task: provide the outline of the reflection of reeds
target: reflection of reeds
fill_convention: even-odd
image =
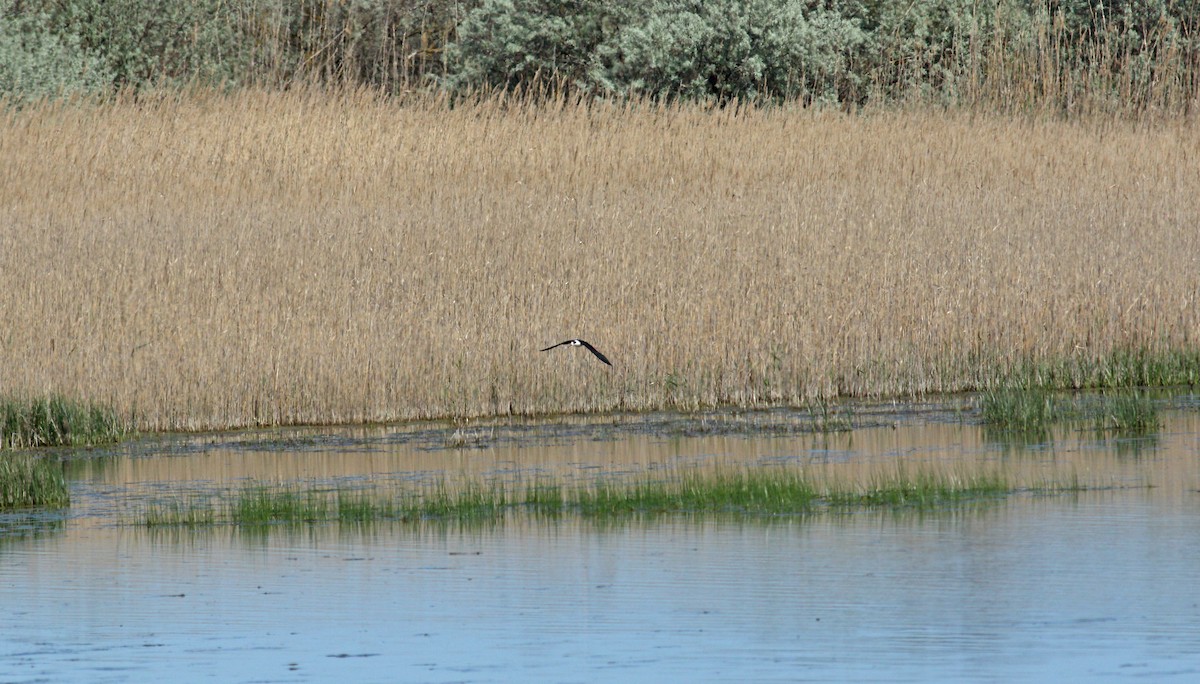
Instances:
[[[1109,432],[1124,436],[1138,436],[1152,434],[1160,428],[1161,423],[1155,403],[1143,392],[1127,392],[1102,395],[1100,404],[1092,413],[1092,420],[1096,431]]]
[[[141,428],[191,429],[260,424],[352,422],[439,416],[792,403],[846,395],[897,395],[987,387],[1025,368],[1061,387],[1110,386],[1149,376],[1155,384],[1200,380],[1198,277],[1200,181],[1188,152],[1200,146],[1200,128],[1180,121],[1141,126],[1101,120],[1078,123],[933,113],[850,116],[794,110],[560,102],[537,106],[497,99],[446,104],[430,96],[385,101],[366,94],[248,93],[29,107],[0,116],[0,321],[0,387],[100,397]],[[615,365],[611,369],[585,354],[537,354],[537,349],[575,334],[599,344]]]
[[[501,521],[512,515],[552,516],[571,515],[594,519],[627,514],[722,513],[747,515],[810,514],[829,509],[862,508],[935,508],[997,498],[1019,491],[1075,491],[1087,488],[1074,473],[1027,481],[996,466],[926,465],[910,468],[903,465],[832,469],[751,468],[737,469],[712,468],[651,473],[632,478],[606,478],[588,483],[570,483],[544,478],[517,484],[494,481],[443,481],[424,491],[354,491],[307,488],[299,485],[253,486],[232,492],[216,502],[186,498],[150,505],[140,521],[148,526],[181,525],[224,522],[240,525],[300,524],[326,522],[367,523],[386,520],[414,522],[424,520]]]
[[[447,448],[459,449],[466,448],[480,448],[485,447],[494,440],[494,429],[480,429],[470,430],[459,427],[445,438],[444,446]]]
[[[147,506],[143,512],[143,521],[145,525],[153,527],[164,526],[196,526],[211,525],[217,522],[216,512],[208,502],[191,497],[186,497],[179,499],[153,503]]]
[[[831,505],[844,506],[888,507],[923,507],[945,505],[987,497],[995,497],[1010,494],[1018,488],[1015,480],[998,468],[935,467],[929,466],[911,469],[898,464],[894,469],[877,471],[863,483],[839,484],[828,489],[825,497]],[[1041,490],[1061,490],[1069,488],[1064,481],[1042,483],[1034,488]]]

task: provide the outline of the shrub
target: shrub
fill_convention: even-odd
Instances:
[[[617,3],[608,4],[601,0],[485,0],[480,6],[467,13],[456,29],[456,40],[446,47],[451,74],[444,82],[455,91],[481,87],[511,89],[530,84],[540,78],[559,80],[586,91],[593,90],[597,72],[596,49],[623,12]]]
[[[519,91],[550,83],[593,95],[675,97],[710,101],[788,99],[855,106],[912,102],[1018,110],[1189,111],[1200,98],[1200,0],[585,0],[194,0],[0,0],[0,92],[25,98],[54,93],[197,83],[293,85],[297,82],[377,87],[392,92],[435,83],[458,92],[480,89]]]
[[[728,100],[734,98],[756,100],[765,97],[835,99],[855,77],[847,70],[848,58],[867,38],[854,22],[829,9],[808,9],[804,3],[793,0],[767,0],[700,2],[669,0],[645,6],[644,14],[624,24],[597,51],[605,68],[598,79],[607,91],[628,94],[680,95],[688,98]]]
[[[564,83],[589,93],[719,99],[797,98],[860,105],[870,100],[999,105],[1003,109],[1029,108],[1187,109],[1196,98],[1200,63],[1199,0],[1104,0],[1097,6],[1083,0],[997,0],[919,0],[910,3],[893,0],[660,0],[606,3],[595,0],[488,0],[466,13],[446,56],[451,89],[484,88],[522,89],[539,79]]]
[[[447,82],[452,89],[522,87],[539,78],[554,79],[587,92],[701,99],[759,99],[765,96],[818,98],[835,97],[843,81],[852,81],[847,57],[867,39],[854,21],[826,8],[811,9],[798,0],[661,0],[645,3],[610,3],[591,0],[488,0],[467,15],[459,27],[448,57],[452,75]]]
[[[61,35],[52,30],[50,17],[44,14],[12,15],[7,11],[0,13],[0,96],[18,100],[28,100],[47,96],[92,93],[104,90],[111,81],[111,74],[102,58],[83,46],[77,36],[70,34]]]
[[[72,36],[86,49],[102,58],[115,86],[138,88],[154,85],[177,85],[194,81],[207,82],[235,81],[244,74],[249,46],[242,28],[246,15],[234,10],[236,4],[218,0],[191,0],[184,2],[169,0],[64,0],[49,2],[42,0],[57,31]]]

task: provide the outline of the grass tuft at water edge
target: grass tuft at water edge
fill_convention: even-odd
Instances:
[[[118,441],[127,434],[128,428],[118,417],[115,411],[97,403],[74,400],[60,395],[32,398],[0,397],[0,449],[33,448],[48,446],[66,446],[93,445]]]
[[[61,463],[55,459],[23,452],[0,454],[0,510],[28,507],[66,507],[70,501],[64,473]]]

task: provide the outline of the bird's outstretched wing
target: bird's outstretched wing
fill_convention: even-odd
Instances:
[[[600,352],[587,341],[580,339],[570,339],[540,350],[543,352],[565,345],[576,346],[584,346],[601,361],[611,367],[613,364]]]
[[[579,340],[582,345],[584,346],[601,361],[607,365],[612,366],[612,363],[600,352],[596,349],[589,343],[583,340]]]

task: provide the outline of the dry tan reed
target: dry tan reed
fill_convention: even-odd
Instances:
[[[904,394],[974,388],[1027,358],[1099,357],[1125,347],[1195,348],[1200,322],[1200,128],[1182,121],[1143,126],[1099,121],[1075,123],[924,112],[852,116],[791,109],[748,110],[563,103],[532,106],[493,99],[451,107],[431,96],[398,102],[365,94],[247,92],[106,103],[33,106],[0,117],[0,394],[58,393],[109,402],[144,429],[191,429],[258,424],[395,420],[415,417],[796,401],[821,395]],[[614,361],[612,370],[578,349],[536,350],[576,335],[591,341]]]

